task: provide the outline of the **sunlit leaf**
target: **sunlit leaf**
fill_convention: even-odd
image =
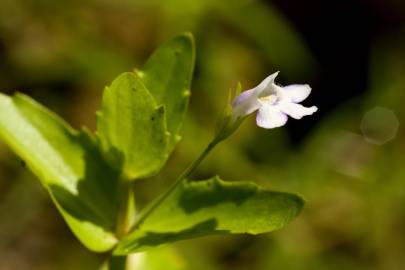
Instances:
[[[215,234],[245,233],[254,234],[269,232],[283,227],[298,215],[304,203],[303,199],[297,195],[265,190],[252,183],[236,182],[232,183],[223,181],[217,178],[199,182],[185,183],[181,185],[156,208],[133,233],[122,239],[115,250],[115,254],[125,254],[143,251],[147,249],[180,240]]]
[[[112,232],[116,213],[116,184],[119,173],[109,167],[101,157],[97,145],[91,135],[86,132],[77,132],[61,119],[31,99],[23,95],[19,94],[12,97],[0,94],[0,135],[17,154],[21,157],[40,180],[51,196],[57,207],[74,233],[85,246],[94,251],[107,251],[117,242]]]
[[[114,80],[111,86],[106,88],[104,92],[102,106],[101,110],[98,115],[97,127],[102,149],[107,159],[114,168],[121,169],[126,177],[130,179],[134,179],[149,176],[157,172],[164,164],[167,158],[168,133],[166,129],[165,116],[165,111],[163,106],[158,106],[151,95],[138,76],[134,73],[124,73]]]
[[[195,48],[193,38],[191,34],[187,33],[176,37],[164,44],[156,50],[146,63],[142,71],[138,72],[147,88],[152,93],[158,105],[164,105],[166,110],[167,128],[171,134],[170,145],[170,150],[172,150],[175,144],[179,139],[179,132],[188,104],[190,93],[190,87],[193,73],[195,58]]]

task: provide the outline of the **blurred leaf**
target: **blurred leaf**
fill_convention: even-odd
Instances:
[[[190,89],[194,66],[195,58],[195,49],[193,37],[190,33],[185,33],[174,38],[156,50],[146,63],[143,70],[139,73],[146,87],[152,93],[158,105],[164,105],[166,110],[167,129],[171,134],[169,149],[172,150],[180,138],[178,134],[187,109],[190,93]]]
[[[183,270],[187,269],[187,264],[185,260],[180,256],[172,246],[166,246],[168,247],[154,249],[147,252],[130,255],[130,259],[136,267],[133,269],[146,270],[159,270],[163,269],[168,270]]]
[[[174,247],[170,246],[167,246],[162,248],[153,249],[147,252],[134,254],[127,256],[117,257],[113,257],[107,262],[103,264],[99,270],[124,270],[122,269],[131,270],[159,270],[163,269],[168,270],[184,270],[188,269],[187,264],[184,258],[178,253]],[[124,265],[125,261],[127,265]]]
[[[15,241],[16,237],[23,233],[37,216],[41,209],[45,198],[44,193],[40,185],[39,185],[33,181],[28,173],[23,173],[17,176],[11,183],[11,187],[7,191],[7,193],[2,196],[0,202],[0,249]],[[29,205],[29,210],[27,209],[26,205]]]
[[[167,158],[167,152],[168,134],[165,123],[165,111],[163,106],[157,106],[152,96],[136,74],[132,73],[124,73],[114,80],[111,86],[106,88],[103,96],[102,107],[97,119],[98,135],[101,142],[101,146],[106,157],[113,167],[121,169],[127,178],[132,179],[140,178],[152,175],[160,169],[164,164]]]
[[[168,197],[163,201],[161,205],[150,214],[136,231],[121,240],[114,252],[120,255],[143,251],[147,249],[180,240],[215,234],[243,233],[254,234],[269,232],[283,227],[298,215],[304,203],[303,199],[297,195],[279,192],[267,191],[252,183],[235,182],[231,183],[222,181],[218,177],[209,180],[182,184]]]
[[[54,202],[70,227],[83,244],[93,251],[105,251],[109,249],[115,244],[116,240],[111,231],[113,227],[116,213],[116,184],[119,173],[113,170],[103,161],[93,138],[87,132],[77,132],[61,119],[39,104],[24,95],[18,94],[12,97],[0,94],[0,134],[15,152],[22,158],[41,181],[44,186],[49,192]]]
[[[404,35],[399,35],[403,38],[399,38],[396,34],[394,37],[385,37],[375,43],[372,49],[370,73],[370,79],[371,93],[367,100],[365,107],[366,110],[375,106],[381,106],[389,108],[393,110],[401,117],[405,114],[405,109],[403,105],[403,101],[405,96],[405,79],[403,75],[405,71],[405,40]],[[380,90],[384,88],[384,92]]]

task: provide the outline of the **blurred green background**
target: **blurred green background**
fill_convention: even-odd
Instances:
[[[103,87],[120,73],[141,66],[152,51],[164,41],[180,32],[191,31],[196,36],[197,60],[190,107],[183,129],[183,139],[161,175],[137,183],[137,204],[141,207],[165,188],[193,160],[210,138],[218,114],[224,106],[228,90],[240,80],[245,90],[253,87],[267,75],[280,69],[279,83],[309,83],[314,90],[306,104],[319,106],[319,113],[299,121],[290,120],[285,128],[266,130],[255,127],[254,117],[249,118],[233,137],[218,147],[196,173],[195,178],[202,179],[217,174],[228,180],[252,180],[268,188],[303,194],[308,201],[302,215],[284,229],[267,235],[253,236],[208,237],[183,242],[136,257],[140,269],[156,270],[215,269],[281,269],[285,270],[322,269],[405,269],[405,132],[402,124],[405,116],[405,3],[399,0],[309,1],[277,0],[272,1],[232,0],[0,0],[0,91],[6,93],[18,91],[28,94],[58,113],[78,128],[85,125],[93,129]],[[0,269],[98,269],[106,255],[94,255],[81,246],[69,230],[39,183],[4,143],[0,141]]]

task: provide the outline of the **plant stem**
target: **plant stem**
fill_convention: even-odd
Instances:
[[[125,236],[129,231],[133,223],[135,214],[135,200],[133,188],[133,182],[122,178],[120,181],[120,188],[119,195],[120,197],[119,208],[116,225],[116,234],[118,238]]]
[[[106,270],[129,270],[127,266],[128,260],[128,256],[111,256],[108,261]]]
[[[135,214],[135,200],[133,188],[133,182],[129,180],[122,176],[119,180],[120,184],[119,189],[119,206],[116,223],[115,233],[118,238],[121,238],[126,235],[129,231],[133,223]],[[128,256],[114,256],[110,255],[108,262],[108,270],[126,270],[127,266]]]
[[[211,151],[220,141],[215,139],[208,144],[208,145],[196,160],[190,164],[187,168],[175,181],[169,188],[169,189],[154,201],[139,217],[135,222],[130,232],[136,230],[145,220],[163,201],[184,181],[188,181],[187,177],[188,178],[191,174],[200,164],[204,159]]]

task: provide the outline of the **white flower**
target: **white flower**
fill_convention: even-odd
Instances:
[[[307,98],[312,90],[308,84],[302,85],[296,84],[283,87],[276,85],[274,81],[279,72],[276,72],[264,79],[259,85],[252,89],[243,92],[232,102],[233,112],[233,116],[236,118],[243,117],[258,110],[256,121],[258,126],[269,129],[284,126],[288,119],[287,115],[295,119],[300,119],[304,116],[313,114],[318,108],[314,106],[308,108],[298,104]]]

